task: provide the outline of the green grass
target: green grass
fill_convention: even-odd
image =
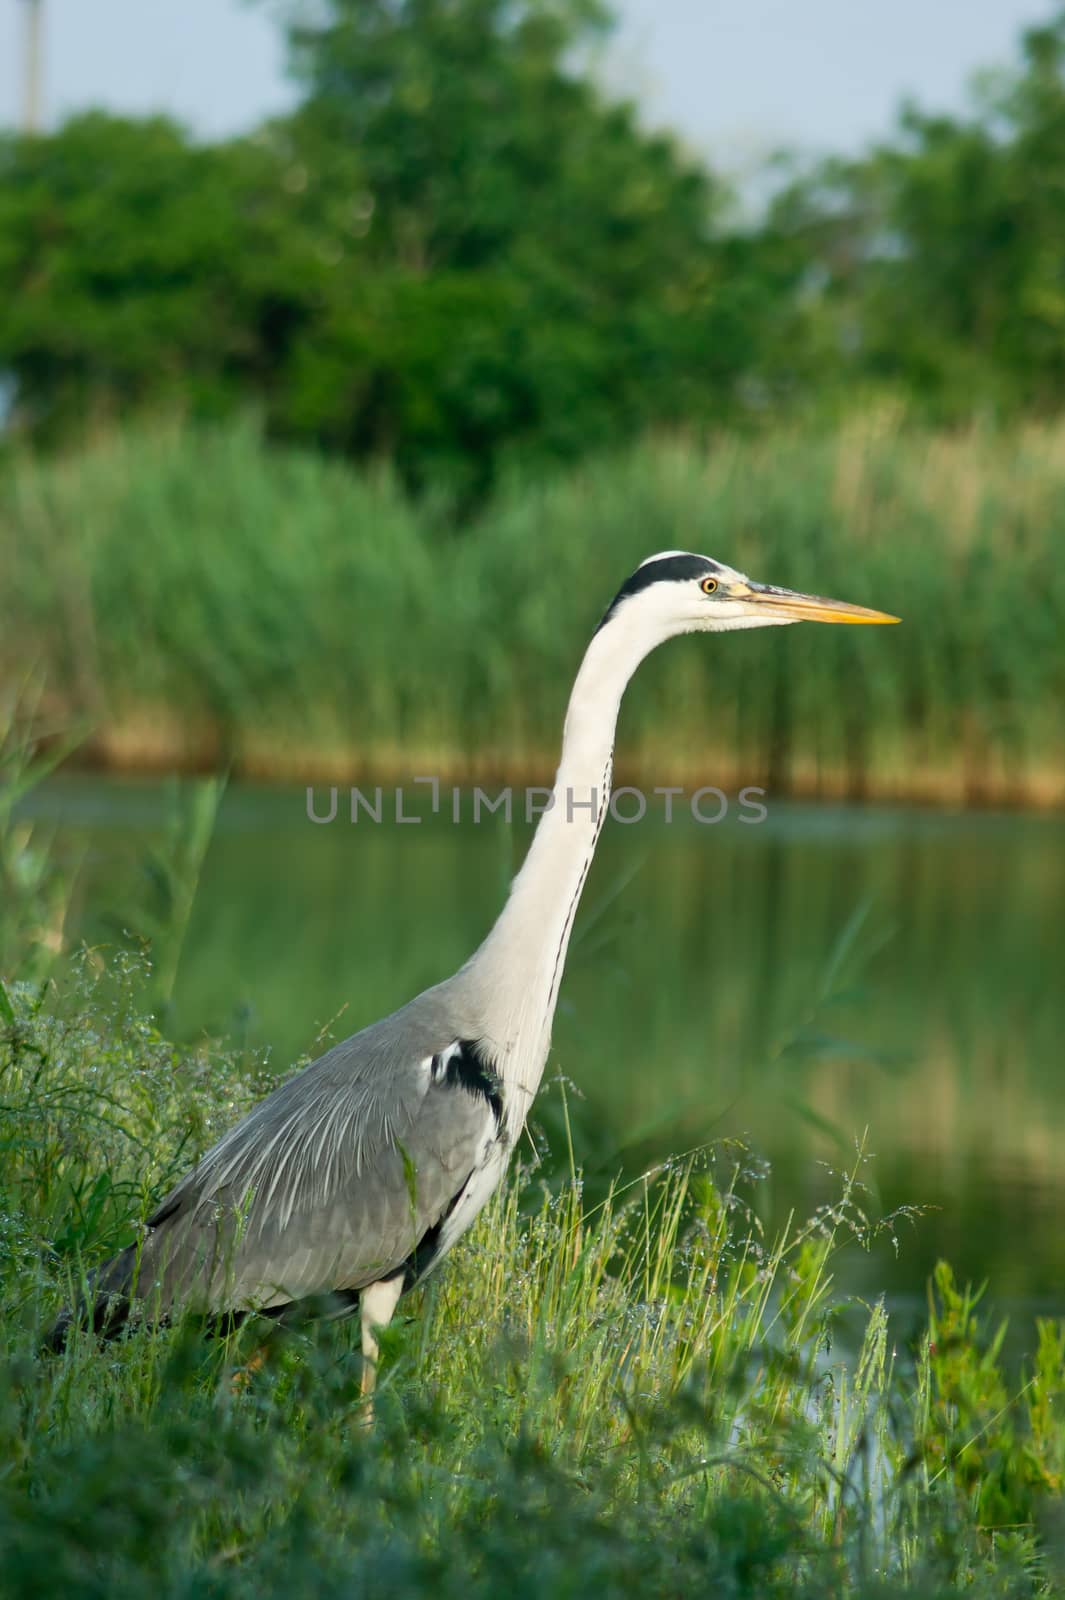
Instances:
[[[1050,1595],[1065,1572],[1065,1323],[1039,1322],[1021,1375],[1003,1367],[1001,1331],[982,1324],[975,1296],[938,1267],[925,1326],[903,1344],[881,1301],[845,1301],[833,1284],[839,1253],[894,1236],[900,1217],[869,1217],[859,1152],[833,1203],[766,1239],[752,1201],[765,1167],[733,1143],[677,1159],[591,1203],[572,1164],[560,1179],[520,1167],[428,1287],[409,1298],[384,1338],[374,1427],[367,1427],[355,1327],[314,1324],[269,1342],[263,1366],[248,1366],[262,1332],[250,1325],[229,1341],[206,1341],[194,1325],[136,1329],[106,1348],[80,1333],[59,1357],[41,1353],[41,1335],[92,1265],[129,1242],[174,1178],[269,1086],[260,1060],[214,1043],[176,1048],[143,1009],[160,987],[142,955],[57,954],[51,936],[65,888],[47,842],[13,820],[8,799],[42,774],[10,732],[0,751],[0,1213],[0,1594],[166,1600],[195,1596],[539,1597],[723,1595],[734,1599]],[[168,860],[173,934],[180,941],[196,873],[194,845],[208,823],[194,810]]]
[[[94,726],[99,752],[120,766],[233,765],[249,773],[306,778],[421,771],[430,760],[454,775],[548,772],[554,760],[567,690],[588,634],[620,580],[651,550],[680,546],[708,550],[758,577],[876,605],[903,615],[901,629],[805,628],[672,644],[641,671],[623,715],[619,770],[660,782],[671,776],[764,782],[774,791],[1059,800],[1065,752],[1065,660],[1056,644],[1065,606],[1065,428],[1055,425],[939,436],[869,413],[837,433],[807,428],[695,445],[664,441],[594,462],[551,482],[510,480],[474,525],[455,531],[431,501],[412,506],[385,472],[364,475],[304,453],[266,449],[251,424],[204,431],[174,426],[117,433],[66,459],[8,461],[0,485],[0,657],[6,666],[35,663],[57,718]]]
[[[1008,1380],[970,1297],[940,1268],[928,1325],[912,1349],[897,1348],[882,1304],[844,1304],[832,1286],[837,1251],[867,1245],[879,1229],[864,1215],[859,1171],[843,1177],[839,1201],[772,1242],[761,1237],[746,1198],[758,1171],[734,1145],[668,1166],[588,1209],[576,1174],[549,1190],[534,1173],[516,1174],[430,1287],[406,1301],[384,1344],[375,1427],[364,1425],[354,1328],[311,1326],[270,1346],[264,1367],[238,1378],[257,1335],[209,1344],[192,1328],[141,1330],[105,1349],[83,1334],[58,1358],[38,1354],[38,1337],[86,1264],[124,1243],[172,1176],[260,1091],[255,1063],[216,1049],[184,1055],[166,1043],[136,1009],[142,974],[130,963],[109,974],[90,961],[55,988],[8,983],[0,993],[0,1574],[0,1593],[86,1596],[291,1595],[740,1596],[1033,1595],[1053,1592],[1065,1451],[1065,1328],[1041,1324],[1036,1358],[1022,1379]]]

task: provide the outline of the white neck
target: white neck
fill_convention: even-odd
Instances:
[[[637,665],[662,637],[619,617],[606,624],[592,639],[578,673],[567,709],[562,750],[550,808],[543,814],[521,870],[513,881],[506,904],[493,929],[463,971],[475,990],[486,1040],[492,1047],[504,1082],[522,1092],[510,1096],[517,1125],[523,1121],[545,1067],[555,1007],[573,922],[609,800],[612,756],[618,710],[624,690]]]

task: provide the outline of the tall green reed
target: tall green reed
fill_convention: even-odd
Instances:
[[[449,528],[431,507],[409,503],[385,471],[361,474],[303,453],[266,449],[251,424],[128,431],[63,460],[13,462],[0,486],[0,650],[8,661],[33,648],[64,708],[92,717],[111,759],[167,765],[233,760],[248,770],[285,773],[401,766],[415,755],[485,772],[550,767],[572,671],[599,612],[630,567],[657,547],[705,548],[756,576],[877,604],[904,616],[898,631],[800,627],[777,634],[679,642],[646,666],[625,710],[621,764],[650,774],[737,772],[776,787],[1053,799],[1062,766],[1065,670],[1055,637],[1065,605],[1065,577],[1053,551],[1065,510],[1065,435],[1059,425],[935,435],[872,412],[833,432],[806,426],[757,437],[650,443],[546,482],[514,475],[471,527]]]
[[[865,1217],[860,1152],[830,1204],[766,1239],[752,1202],[762,1168],[734,1143],[656,1169],[589,1206],[578,1173],[553,1193],[530,1171],[516,1173],[436,1279],[410,1299],[384,1340],[375,1429],[362,1426],[357,1329],[313,1324],[269,1344],[264,1362],[234,1382],[261,1334],[251,1325],[232,1340],[204,1343],[194,1326],[137,1330],[105,1351],[81,1334],[58,1359],[34,1355],[36,1337],[84,1264],[124,1241],[187,1157],[255,1093],[245,1064],[216,1049],[174,1053],[136,1013],[137,972],[125,970],[126,1014],[99,1011],[99,977],[90,969],[43,1003],[18,986],[16,1030],[0,1029],[0,1150],[6,1247],[0,1260],[0,1438],[7,1469],[0,1480],[0,1551],[6,1581],[85,1594],[294,1593],[494,1595],[503,1581],[519,1595],[699,1591],[743,1596],[1034,1595],[1047,1592],[1053,1545],[1038,1534],[1053,1522],[1065,1428],[1061,1331],[1046,1324],[1034,1366],[1017,1382],[1003,1375],[997,1339],[941,1269],[927,1329],[912,1352],[900,1347],[883,1303],[844,1302],[832,1281],[841,1249],[867,1247],[885,1226]],[[107,1175],[106,1197],[84,1188]]]
[[[45,825],[21,818],[19,804],[61,764],[85,734],[46,723],[42,712],[43,686],[38,675],[31,672],[0,687],[0,979],[16,960],[23,975],[43,975],[63,948],[69,900],[70,874],[57,862],[52,836]]]

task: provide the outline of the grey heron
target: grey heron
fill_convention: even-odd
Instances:
[[[672,551],[648,557],[616,593],[586,649],[569,700],[553,793],[498,920],[460,971],[333,1048],[274,1090],[210,1148],[148,1218],[142,1238],[99,1269],[90,1281],[89,1304],[67,1310],[52,1330],[51,1343],[61,1345],[72,1323],[84,1317],[104,1336],[119,1331],[136,1305],[148,1320],[162,1320],[183,1307],[217,1320],[254,1312],[278,1318],[303,1304],[332,1315],[360,1314],[365,1389],[372,1388],[380,1328],[389,1322],[401,1295],[423,1280],[469,1227],[502,1179],[543,1074],[571,928],[608,805],[617,714],[626,684],[642,660],[659,644],[682,633],[731,631],[811,620],[859,624],[898,621],[879,611],[758,583],[704,555]]]

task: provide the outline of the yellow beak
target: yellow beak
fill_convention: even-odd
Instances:
[[[888,624],[900,622],[899,617],[876,610],[825,597],[806,594],[751,582],[748,591],[734,590],[730,597],[742,599],[758,610],[771,611],[795,620],[807,620],[843,624]]]

